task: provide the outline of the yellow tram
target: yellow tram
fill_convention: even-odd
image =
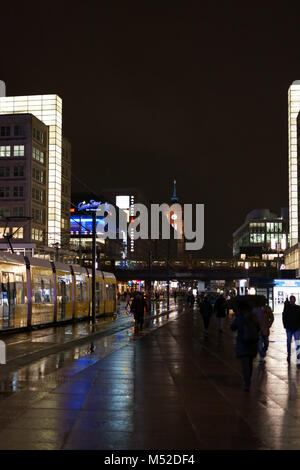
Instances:
[[[9,329],[27,327],[78,319],[88,317],[91,313],[92,293],[92,273],[90,269],[75,265],[67,265],[60,263],[8,253],[0,253],[0,331]],[[116,279],[114,274],[96,270],[96,315],[116,313]]]

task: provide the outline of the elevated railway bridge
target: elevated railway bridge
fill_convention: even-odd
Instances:
[[[167,298],[169,298],[169,292],[172,281],[176,281],[179,288],[190,286],[190,287],[204,289],[211,292],[220,290],[232,291],[233,288],[236,293],[243,295],[249,293],[264,295],[275,313],[282,311],[282,304],[291,287],[294,295],[295,287],[300,281],[296,279],[296,271],[287,269],[278,270],[276,266],[260,264],[255,266],[249,266],[241,265],[234,261],[230,260],[217,263],[214,261],[204,263],[196,262],[192,263],[176,262],[159,262],[155,263],[140,262],[132,263],[128,265],[115,265],[114,272],[118,282],[123,284],[121,291],[126,290],[125,284],[131,285],[130,281],[140,282],[144,281],[146,292],[151,293],[154,281],[165,283],[167,291]],[[286,286],[278,292],[278,285]],[[298,301],[300,302],[300,287]],[[202,285],[202,288],[199,287],[199,281]]]
[[[286,279],[295,277],[295,271],[282,269],[281,271],[277,269],[276,262],[272,264],[268,264],[260,261],[253,263],[246,263],[239,260],[210,260],[198,260],[184,261],[172,260],[168,261],[164,260],[153,260],[151,263],[146,261],[131,261],[126,263],[119,262],[115,263],[114,271],[116,276],[119,281],[126,281],[135,279],[147,281],[162,280],[175,280],[179,281],[198,280],[208,281],[215,280],[221,280],[230,281],[248,278],[267,279],[274,279],[279,278]]]

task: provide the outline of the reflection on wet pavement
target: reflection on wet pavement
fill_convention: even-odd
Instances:
[[[107,334],[84,343],[48,356],[6,374],[0,373],[0,449],[244,449],[300,449],[300,400],[298,391],[300,369],[294,364],[288,365],[286,361],[286,343],[280,315],[276,316],[271,332],[269,349],[265,362],[255,360],[252,387],[248,394],[243,391],[241,385],[240,363],[235,357],[235,334],[229,329],[231,318],[226,318],[224,333],[220,334],[213,317],[208,336],[204,335],[201,317],[197,311],[186,311],[180,303],[180,308],[160,317],[147,320],[141,333],[134,330],[131,319],[121,317],[114,332],[108,325]],[[87,326],[79,325],[77,332],[82,335]],[[56,338],[63,333],[52,331]],[[69,325],[67,331],[73,331]]]
[[[15,333],[15,334],[2,335],[1,339],[5,341],[7,349],[7,363],[18,358],[23,358],[27,357],[31,354],[35,354],[47,349],[51,346],[55,349],[57,345],[66,346],[68,347],[68,343],[75,340],[84,340],[88,335],[111,334],[116,331],[134,326],[134,317],[125,313],[124,308],[119,310],[118,314],[105,317],[98,318],[95,325],[88,321],[82,321],[71,324],[61,325],[58,327],[49,327],[28,332]],[[152,303],[151,310],[145,317],[146,320],[157,324],[161,323],[160,317],[167,311],[167,303],[164,301]],[[170,311],[172,313],[172,304]]]
[[[34,363],[27,367],[22,368],[17,372],[11,373],[4,379],[1,378],[4,370],[0,370],[0,396],[22,389],[36,390],[37,386],[36,381],[39,381],[39,390],[43,385],[43,381],[46,380],[45,387],[49,390],[49,382],[53,381],[52,373],[64,367],[65,375],[69,377],[102,358],[125,346],[130,342],[135,341],[156,328],[175,318],[182,313],[183,304],[179,310],[170,311],[163,315],[166,310],[166,305],[161,302],[159,306],[156,306],[149,316],[145,316],[145,325],[143,331],[136,331],[133,318],[125,314],[118,317],[114,317],[98,320],[98,330],[110,335],[91,340],[87,337],[87,343],[73,348],[70,343],[70,348],[57,354],[52,354]],[[26,347],[28,352],[29,343],[49,343],[48,339],[52,343],[58,344],[64,341],[64,335],[72,335],[72,338],[86,338],[89,332],[93,332],[93,325],[79,323],[64,327],[52,328],[47,328],[47,334],[44,330],[40,330],[33,333],[22,333],[17,335],[17,340],[11,336],[7,342],[7,347],[21,343]],[[75,360],[77,362],[73,364],[73,373],[71,368],[66,368],[67,365]],[[117,326],[116,333],[113,333],[112,326]],[[13,359],[19,358],[14,353]],[[33,335],[31,339],[26,338],[29,335]],[[160,314],[156,317],[151,316]]]

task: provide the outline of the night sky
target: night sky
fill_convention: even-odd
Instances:
[[[110,187],[137,187],[144,193],[146,198],[161,202],[168,200],[172,192],[173,177],[177,179],[178,194],[182,203],[205,203],[205,245],[198,257],[231,256],[232,232],[243,223],[246,213],[255,208],[269,208],[275,210],[288,205],[287,91],[291,83],[300,77],[300,2],[240,2],[179,2],[173,4],[141,2],[85,1],[78,2],[6,2],[1,7],[0,43],[1,47],[0,78],[6,82],[8,95],[57,93],[63,100],[63,134],[71,140],[74,174],[98,194]],[[77,180],[73,180],[73,191],[83,191]]]

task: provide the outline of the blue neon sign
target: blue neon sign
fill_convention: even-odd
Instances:
[[[102,205],[102,202],[98,202],[94,200],[90,200],[90,201],[91,202],[87,203],[85,201],[78,204],[78,210],[97,210],[95,209]]]

